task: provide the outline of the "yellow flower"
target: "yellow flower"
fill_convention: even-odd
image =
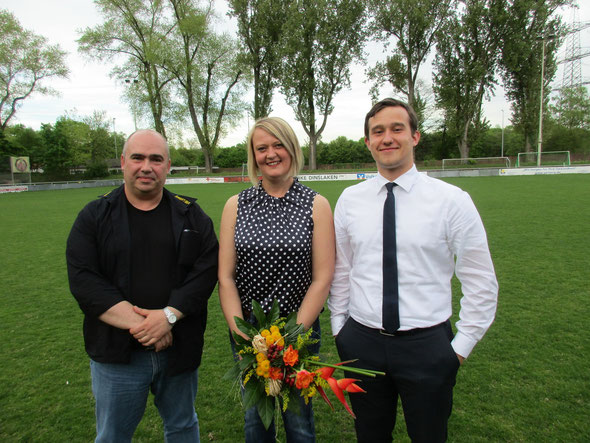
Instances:
[[[244,377],[243,385],[245,385],[249,380],[253,374],[254,371],[253,370],[249,370]]]
[[[274,334],[275,333],[279,333],[279,329],[276,325],[272,325],[270,328],[270,332]]]
[[[303,348],[305,344],[305,342],[302,336],[298,336],[297,339],[296,348],[299,349]]]
[[[256,355],[256,359],[259,363],[265,360],[266,360],[266,355],[265,355],[261,352],[260,352]]]
[[[260,361],[258,365],[258,367],[263,369],[264,371],[268,372],[270,369],[270,364],[269,360],[265,359],[261,361]]]
[[[278,341],[281,337],[282,339],[282,336],[280,332],[278,331],[274,332],[272,332],[272,335],[275,340],[276,341]]]
[[[267,329],[263,329],[265,330],[261,331],[260,335],[264,337],[268,336],[270,333],[271,332]]]

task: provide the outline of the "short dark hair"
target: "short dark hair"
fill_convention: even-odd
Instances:
[[[413,135],[418,129],[418,118],[416,113],[412,107],[406,103],[396,99],[392,98],[385,98],[375,104],[367,114],[365,118],[364,129],[365,134],[365,138],[369,139],[369,119],[375,116],[378,112],[387,107],[400,107],[404,108],[407,112],[409,116],[410,127]]]

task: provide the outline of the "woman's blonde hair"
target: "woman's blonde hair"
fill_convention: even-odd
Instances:
[[[304,160],[303,154],[296,136],[290,125],[284,120],[278,117],[263,117],[256,121],[254,125],[248,134],[247,141],[247,145],[248,149],[247,156],[248,175],[253,186],[257,186],[259,173],[254,154],[254,148],[252,138],[255,130],[260,129],[277,138],[285,148],[291,157],[291,167],[289,172],[291,176],[295,177],[299,172],[303,166]]]

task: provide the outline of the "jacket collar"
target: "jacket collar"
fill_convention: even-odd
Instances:
[[[126,244],[130,241],[129,226],[126,203],[126,199],[124,191],[124,185],[121,186],[103,195],[112,207],[111,215],[114,229],[118,240],[122,242],[121,244]],[[171,208],[171,217],[173,233],[175,241],[175,245],[178,247],[181,235],[184,228],[184,218],[189,209],[194,203],[196,199],[183,197],[177,195],[163,188],[163,198],[167,199]]]

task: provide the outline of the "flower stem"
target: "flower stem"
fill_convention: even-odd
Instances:
[[[385,375],[385,373],[380,371],[358,368],[341,365],[343,364],[337,365],[331,364],[319,361],[316,361],[305,359],[304,362],[314,364],[320,366],[330,367],[343,370],[362,375],[373,377],[377,375]],[[348,363],[354,361],[353,360],[342,363]]]

